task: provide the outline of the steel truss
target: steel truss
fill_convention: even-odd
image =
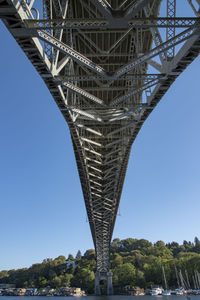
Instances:
[[[133,1],[107,0],[43,0],[43,8],[37,7],[37,1],[18,0],[0,0],[0,16],[10,32],[14,37],[42,77],[66,120],[70,130],[90,226],[96,251],[97,265],[97,271],[104,273],[109,271],[109,261],[110,243],[114,227],[131,147],[143,123],[174,81],[191,62],[198,56],[200,49],[200,23],[199,12],[200,0],[192,1],[183,0],[183,5],[187,5],[191,12],[191,17],[176,17],[176,0],[163,0],[168,15],[158,18],[161,0],[141,0]],[[166,28],[166,34],[161,33],[161,28]],[[175,28],[179,28],[177,34]]]

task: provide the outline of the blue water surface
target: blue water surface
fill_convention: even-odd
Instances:
[[[142,300],[190,300],[188,299],[195,300],[200,300],[200,295],[194,296],[195,295],[185,296],[178,296],[174,295],[168,296],[129,296],[121,295],[117,295],[115,296],[92,296],[72,297],[52,297],[50,296],[46,298],[47,297],[41,296],[20,296],[22,297],[16,296],[2,296],[1,295],[0,300],[19,300],[21,299],[18,299],[23,297],[23,300],[51,300],[47,298],[54,298],[54,300],[74,300],[78,298],[78,299],[83,300],[129,300],[133,299]]]

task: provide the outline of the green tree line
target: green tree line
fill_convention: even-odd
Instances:
[[[186,271],[192,288],[193,286],[192,277],[195,271],[200,272],[200,240],[195,236],[194,243],[185,241],[180,246],[177,242],[173,242],[165,244],[163,241],[158,241],[154,244],[144,239],[139,239],[129,238],[122,240],[118,239],[114,239],[111,244],[111,252],[110,256],[111,270],[113,274],[113,284],[115,288],[119,290],[128,285],[147,288],[153,285],[163,285],[162,266],[164,267],[169,287],[173,288],[177,287],[177,282],[175,268],[182,271],[183,277]],[[67,260],[65,256],[60,256],[54,259],[49,258],[44,259],[42,263],[33,264],[30,268],[26,268],[14,270],[4,270],[0,272],[0,283],[14,283],[18,287],[35,287],[40,288],[49,286],[55,288],[66,286],[80,287],[88,293],[94,293],[94,284],[96,263],[95,260],[95,250],[89,249],[82,255],[79,249],[75,258],[69,253]],[[70,261],[75,263],[70,265]]]

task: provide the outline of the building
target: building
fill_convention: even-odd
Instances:
[[[76,266],[76,261],[74,260],[69,260],[71,261],[66,261],[66,265],[67,269],[69,269],[71,265],[74,269]]]
[[[134,296],[145,295],[144,290],[143,288],[137,287],[132,287],[128,292],[128,294]]]
[[[14,288],[17,286],[15,284],[11,284],[1,283],[0,285],[0,289],[5,289]]]

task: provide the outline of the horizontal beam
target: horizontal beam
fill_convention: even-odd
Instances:
[[[125,76],[123,76],[118,79],[118,80],[122,81],[135,80],[150,80],[163,78],[166,75],[162,74],[128,74]],[[65,75],[67,76],[55,76],[55,78],[59,81],[78,82],[82,82],[98,80],[102,80],[102,78],[98,76],[76,76],[70,75],[72,76]],[[103,85],[102,83],[102,87],[104,87],[107,85]]]
[[[136,18],[127,22],[124,21],[124,19],[121,19],[121,25],[120,22],[114,23],[110,26],[108,20],[96,18],[96,19],[49,19],[43,20],[45,19],[33,20],[23,20],[28,28],[45,29],[64,29],[68,28],[75,29],[102,29],[106,30],[109,28],[114,29],[141,28],[150,28],[154,27],[163,28],[169,28],[173,27],[178,28],[185,28],[192,27],[200,24],[200,17],[177,17],[172,19],[170,18],[161,17],[159,18]],[[3,17],[3,11],[0,17]]]

